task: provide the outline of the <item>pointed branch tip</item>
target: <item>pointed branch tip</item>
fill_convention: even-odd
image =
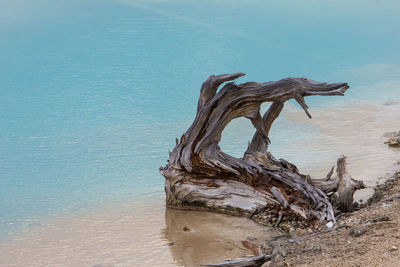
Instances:
[[[312,117],[308,110],[309,107],[308,106],[305,101],[303,96],[296,94],[294,97],[295,99],[303,109],[308,117],[311,119]]]

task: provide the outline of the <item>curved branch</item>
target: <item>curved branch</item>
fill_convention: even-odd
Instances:
[[[268,136],[271,126],[275,119],[278,117],[284,106],[284,102],[273,102],[272,104],[264,115],[262,121],[265,128],[266,135]],[[249,154],[253,153],[257,151],[259,152],[266,153],[268,148],[268,145],[264,140],[259,132],[257,131],[254,135],[251,141],[245,154]]]
[[[211,75],[202,85],[199,99],[197,111],[198,111],[212,99],[215,95],[218,88],[221,84],[225,82],[234,80],[240,77],[246,75],[243,73],[236,73],[234,74],[226,74],[220,75],[214,76],[216,75]]]
[[[226,84],[212,99],[208,101],[206,106],[202,105],[192,125],[181,140],[183,145],[172,155],[178,153],[182,155],[172,157],[173,163],[179,159],[179,164],[189,171],[192,171],[195,166],[192,164],[191,155],[199,155],[201,150],[210,150],[218,144],[221,138],[222,131],[230,121],[238,117],[257,118],[260,106],[264,102],[279,102],[283,103],[291,98],[302,97],[309,95],[342,95],[348,87],[347,83],[336,83],[332,84],[320,83],[304,78],[287,78],[276,82],[258,83],[254,82],[250,82],[237,85],[233,83]],[[217,79],[216,83],[213,77],[207,86],[203,86],[203,88],[211,88],[203,91],[215,91],[215,85],[224,81],[224,79]],[[243,73],[231,75],[221,75],[226,79],[236,77],[240,77]],[[258,130],[258,131],[265,141],[268,140],[265,136],[266,131]],[[208,165],[212,169],[214,164]],[[204,104],[204,100],[199,101]]]

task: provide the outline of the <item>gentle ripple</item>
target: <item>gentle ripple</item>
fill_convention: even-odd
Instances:
[[[35,252],[51,257],[51,247],[64,246],[72,248],[72,240],[56,231],[68,231],[63,225],[77,216],[106,216],[103,207],[119,210],[119,203],[129,202],[149,220],[145,225],[128,215],[133,231],[135,225],[142,225],[143,234],[140,239],[144,249],[134,255],[142,258],[154,244],[165,244],[165,238],[156,233],[150,241],[146,238],[163,228],[163,179],[157,169],[164,164],[176,140],[189,126],[194,117],[200,86],[208,75],[242,71],[249,74],[237,82],[275,80],[290,76],[306,76],[315,80],[332,82],[347,81],[351,87],[344,97],[309,97],[308,102],[314,119],[308,120],[300,108],[289,102],[272,128],[270,149],[275,155],[297,164],[303,173],[309,173],[314,177],[324,176],[341,154],[348,156],[349,170],[355,178],[363,178],[371,187],[393,168],[399,157],[399,149],[389,149],[383,143],[382,133],[398,130],[400,75],[400,34],[392,28],[399,23],[400,4],[396,1],[293,1],[255,1],[97,0],[64,0],[54,1],[2,0],[0,4],[0,238],[4,245],[23,235],[44,250]],[[254,130],[249,121],[239,118],[228,126],[222,137],[221,147],[225,152],[241,157]],[[120,259],[117,254],[130,254],[127,250],[110,243],[100,246],[101,240],[92,240],[99,245],[92,249],[90,243],[82,243],[76,260],[93,264],[93,258],[85,262],[85,250],[103,251],[105,259]],[[106,239],[113,235],[121,237],[132,232],[106,230],[113,224],[99,219],[98,238]],[[37,227],[45,229],[47,224],[57,230],[44,241],[41,230],[29,237],[30,230]],[[162,254],[167,264],[174,264],[174,252],[167,249]],[[147,205],[134,199],[143,198],[151,199],[158,195],[157,204]],[[61,265],[68,265],[69,257],[64,257]],[[124,228],[126,221],[121,220],[116,226]],[[1,262],[12,263],[0,255]],[[68,228],[72,236],[75,228]],[[155,216],[149,215],[154,208]]]

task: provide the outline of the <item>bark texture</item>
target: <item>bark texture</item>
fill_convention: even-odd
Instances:
[[[305,78],[288,78],[273,82],[258,83],[252,82],[237,84],[232,82],[226,83],[218,92],[218,87],[225,82],[234,80],[244,75],[243,73],[211,75],[202,85],[195,119],[189,129],[181,136],[172,152],[167,165],[159,170],[165,178],[166,201],[168,206],[179,208],[198,209],[250,216],[255,219],[267,223],[275,223],[284,212],[286,218],[307,221],[331,221],[335,223],[334,207],[326,193],[336,192],[342,176],[332,179],[333,168],[325,179],[312,180],[308,175],[301,175],[296,166],[283,159],[276,160],[268,151],[269,134],[272,124],[282,110],[286,101],[290,99],[296,100],[303,109],[307,116],[311,118],[304,97],[315,95],[328,96],[343,95],[349,87],[346,83],[321,83]],[[251,121],[256,131],[243,158],[236,158],[223,152],[218,145],[223,130],[230,121],[239,117],[245,117]],[[267,112],[261,117],[260,107],[263,102],[273,102]],[[348,191],[353,194],[357,186]]]

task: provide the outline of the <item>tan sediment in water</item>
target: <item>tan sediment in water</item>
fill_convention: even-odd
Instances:
[[[255,237],[261,240],[269,240],[273,234],[278,234],[277,230],[263,227],[248,219],[212,213],[165,209],[163,203],[156,203],[146,204],[142,203],[143,206],[136,206],[129,208],[114,207],[114,211],[108,211],[82,216],[61,218],[42,226],[31,229],[28,233],[20,236],[16,239],[0,245],[0,266],[97,266],[172,266],[197,266],[201,264],[219,262],[230,257],[234,258],[242,256],[251,255],[251,252],[243,247],[241,242],[249,237]]]
[[[92,266],[98,264],[102,266],[199,266],[200,264],[220,262],[229,258],[235,258],[252,254],[240,244],[248,237],[255,237],[261,240],[267,240],[278,233],[270,228],[263,227],[247,219],[218,214],[165,209],[163,201],[135,202],[112,206],[112,210],[106,210],[93,214],[60,218],[45,225],[33,228],[10,241],[0,244],[0,266]],[[337,158],[344,154],[348,157],[349,171],[354,178],[364,180],[370,187],[383,180],[386,174],[399,167],[396,163],[400,156],[400,148],[389,148],[384,142],[383,133],[400,129],[400,105],[396,102],[385,105],[360,102],[356,102],[351,106],[326,109],[310,109],[314,119],[310,120],[296,107],[287,104],[282,115],[288,120],[308,127],[313,130],[299,141],[294,141],[286,145],[284,149],[278,153],[273,152],[275,156],[285,158],[298,165],[301,172],[311,174],[313,178],[325,176],[331,166],[335,164]]]
[[[312,177],[324,177],[331,167],[341,155],[345,155],[348,159],[348,165],[349,171],[354,178],[362,180],[369,186],[372,187],[379,183],[384,182],[392,172],[400,166],[397,163],[400,153],[400,149],[388,147],[388,145],[383,142],[387,139],[383,136],[385,132],[392,132],[400,129],[400,106],[397,102],[389,103],[371,103],[358,101],[353,103],[350,107],[340,107],[324,109],[315,109],[310,111],[314,117],[310,120],[295,107],[289,106],[284,113],[285,118],[291,121],[299,123],[308,127],[314,127],[316,131],[298,143],[291,144],[292,149],[305,156],[310,155],[310,159],[303,160],[303,167],[302,164],[297,165],[303,173],[311,174]],[[365,197],[370,196],[373,192],[367,189],[364,192]],[[363,199],[363,191],[357,196]]]

